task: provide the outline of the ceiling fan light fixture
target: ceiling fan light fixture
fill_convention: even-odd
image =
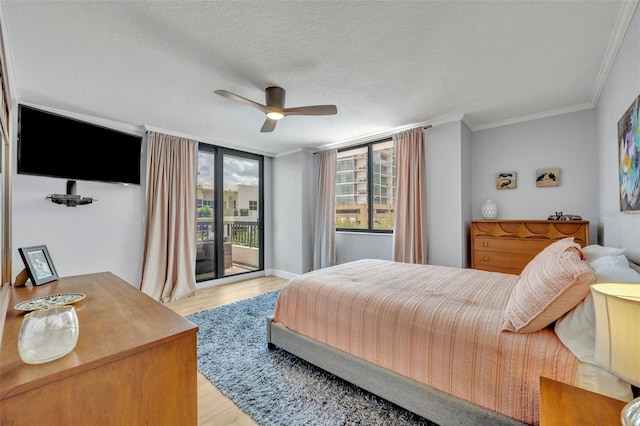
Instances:
[[[266,114],[269,119],[275,120],[279,120],[283,118],[284,118],[284,114],[280,112],[276,111],[271,111]]]
[[[223,90],[216,90],[214,93],[232,100],[240,102],[258,109],[267,115],[267,119],[260,130],[262,133],[271,132],[275,129],[277,122],[286,116],[295,115],[311,116],[332,115],[337,113],[337,109],[335,105],[314,105],[291,108],[284,108],[285,91],[282,87],[272,86],[265,89],[266,104],[261,104],[227,91]]]

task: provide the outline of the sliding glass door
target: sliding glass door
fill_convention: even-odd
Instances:
[[[198,244],[196,260],[196,280],[201,281],[225,277],[259,270],[263,270],[263,160],[262,156],[209,145],[201,143],[198,158],[198,196],[197,207],[198,223],[197,236]]]

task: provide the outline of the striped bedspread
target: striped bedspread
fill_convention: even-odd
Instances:
[[[522,334],[501,331],[502,314],[511,290],[519,276],[476,270],[427,265],[417,265],[378,260],[361,260],[312,272],[293,279],[281,290],[274,313],[274,321],[306,336],[461,398],[530,424],[539,424],[539,381],[541,375],[574,385],[578,361],[549,328],[536,333]]]

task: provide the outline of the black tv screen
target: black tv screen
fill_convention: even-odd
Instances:
[[[17,170],[18,174],[25,174],[81,180],[134,184],[140,184],[141,172],[141,153],[142,137],[107,128],[38,109],[24,105],[19,105],[18,119]]]

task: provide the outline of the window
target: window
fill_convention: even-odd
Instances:
[[[396,186],[394,145],[392,140],[384,140],[338,151],[336,174],[336,229],[341,230],[355,230],[381,232],[392,232],[395,218],[395,186]]]

